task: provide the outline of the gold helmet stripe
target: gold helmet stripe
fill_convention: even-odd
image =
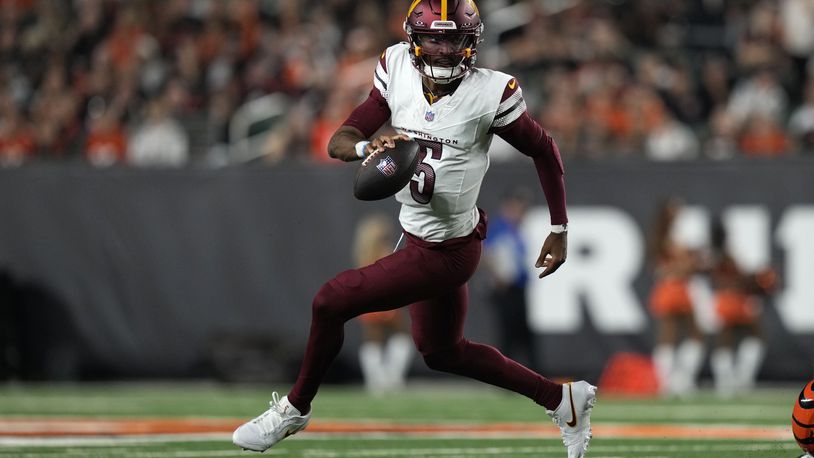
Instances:
[[[475,3],[474,0],[468,0],[469,5],[470,5],[478,16],[480,15],[478,8]]]
[[[413,11],[422,0],[414,0],[409,9],[407,13],[407,19],[411,15]]]
[[[441,0],[441,19],[442,21],[446,21],[448,17],[448,1],[446,0]]]

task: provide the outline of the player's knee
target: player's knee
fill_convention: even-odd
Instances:
[[[454,372],[460,364],[463,354],[462,349],[462,345],[458,344],[444,349],[427,353],[423,353],[422,355],[426,365],[433,370],[447,372]]]
[[[312,305],[312,313],[314,319],[342,319],[342,305],[345,299],[335,289],[328,284],[324,284],[319,290],[313,300]]]

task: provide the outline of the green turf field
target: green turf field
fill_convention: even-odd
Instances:
[[[324,387],[314,405],[313,431],[302,432],[261,455],[235,449],[226,430],[205,435],[118,436],[52,437],[15,435],[2,421],[87,419],[203,418],[241,421],[263,411],[273,388],[285,393],[286,385],[267,389],[196,384],[40,386],[0,385],[0,457],[219,457],[254,456],[307,457],[565,457],[564,447],[553,434],[556,430],[541,408],[521,397],[479,385],[442,385],[427,383],[376,400],[357,388]],[[800,455],[789,429],[790,408],[799,388],[760,389],[756,394],[722,402],[706,392],[686,400],[631,400],[600,396],[592,418],[595,434],[588,456],[592,458],[630,457],[675,458],[796,457]],[[318,431],[317,422],[348,422],[362,425],[395,424],[411,427],[420,425],[443,429],[452,424],[465,429],[441,434],[370,432],[331,434]],[[496,423],[545,425],[544,435],[466,433],[468,425],[481,431]],[[698,440],[710,431],[731,428],[736,432],[740,426],[754,432],[773,432],[776,437],[736,438],[711,437]],[[650,424],[666,428],[662,437],[617,436],[615,430],[635,431]],[[698,432],[698,436],[672,437],[671,428]]]

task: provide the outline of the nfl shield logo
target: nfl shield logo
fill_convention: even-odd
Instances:
[[[394,175],[397,169],[397,165],[396,164],[391,157],[387,156],[382,158],[377,165],[377,169],[383,174],[388,177]]]
[[[433,121],[435,115],[433,111],[426,111],[425,114],[425,120],[429,122]]]

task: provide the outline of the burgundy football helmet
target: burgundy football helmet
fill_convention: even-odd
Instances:
[[[477,53],[476,48],[481,39],[483,26],[478,9],[473,0],[413,0],[404,23],[404,29],[408,37],[412,62],[416,69],[423,75],[440,84],[445,84],[462,77],[474,66]]]

